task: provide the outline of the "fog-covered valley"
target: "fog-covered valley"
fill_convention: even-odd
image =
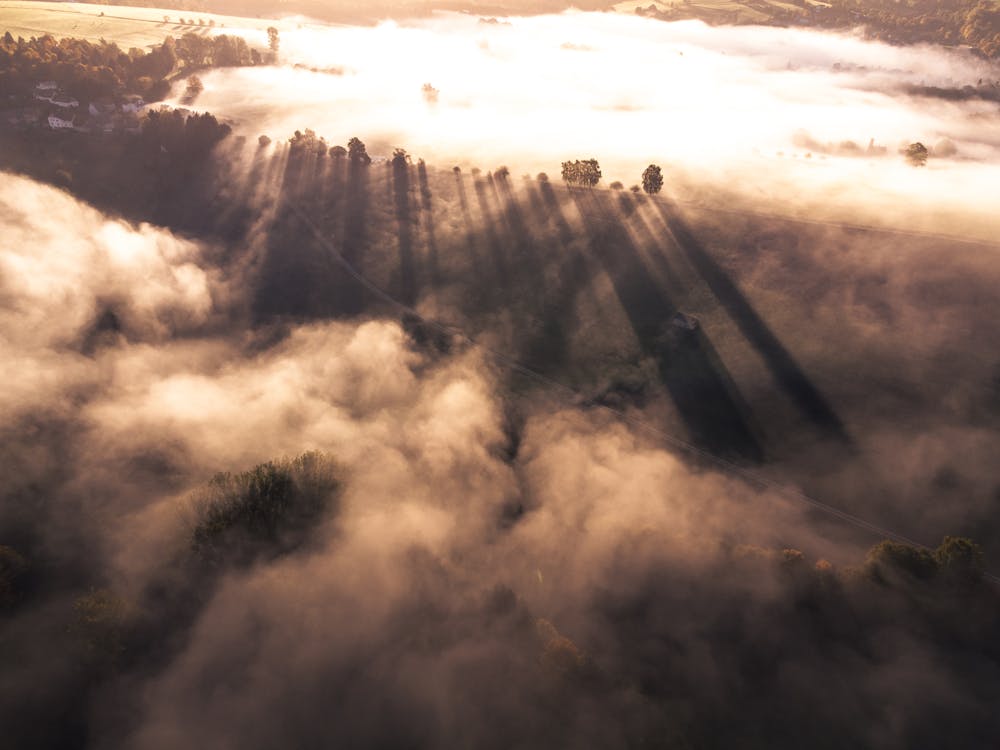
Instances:
[[[0,721],[19,747],[706,747],[991,747],[1000,729],[993,707],[1000,684],[997,593],[1000,424],[1000,261],[993,193],[999,176],[994,66],[956,50],[900,48],[804,30],[718,27],[575,12],[486,23],[457,13],[361,28],[311,25],[282,31],[278,64],[207,71],[193,107],[232,123],[153,117],[133,139],[78,134],[7,135],[0,179],[0,458],[6,479],[0,495]],[[604,177],[595,188],[562,184],[562,161],[597,158]],[[662,194],[629,191],[650,162],[663,166]],[[926,166],[913,166],[898,151],[918,139],[930,148]],[[168,101],[181,105],[183,78]]]

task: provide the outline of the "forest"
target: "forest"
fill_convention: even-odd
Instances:
[[[261,64],[263,60],[260,51],[250,48],[242,37],[221,34],[206,38],[190,31],[177,39],[167,36],[163,43],[148,52],[134,48],[124,51],[112,42],[93,43],[83,39],[65,38],[57,40],[50,35],[16,39],[7,31],[0,40],[0,94],[27,96],[40,81],[53,80],[70,94],[85,103],[129,93],[140,94],[149,101],[161,100],[169,90],[171,80],[178,75],[188,75],[210,67],[229,67]]]

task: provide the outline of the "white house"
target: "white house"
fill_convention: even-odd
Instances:
[[[144,101],[140,96],[134,95],[127,97],[121,108],[121,112],[128,112],[137,113],[141,111],[146,105]]]
[[[44,81],[36,84],[36,91],[56,91],[58,87],[55,81]]]
[[[55,115],[50,115],[48,118],[49,127],[54,130],[67,129],[71,129],[74,127],[74,123],[72,119],[63,119],[62,117]]]
[[[59,93],[53,96],[52,96],[50,100],[52,104],[61,108],[75,108],[80,104],[77,100],[64,93]]]

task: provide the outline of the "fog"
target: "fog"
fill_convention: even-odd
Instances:
[[[610,589],[630,590],[632,579],[671,560],[685,570],[708,570],[733,544],[777,546],[792,538],[820,553],[857,554],[861,548],[834,544],[808,531],[799,505],[714,472],[702,473],[604,412],[580,412],[558,399],[526,409],[514,460],[505,419],[511,405],[494,366],[472,347],[442,358],[420,351],[395,321],[320,322],[252,329],[244,316],[252,289],[234,269],[217,266],[210,246],[104,216],[55,189],[4,173],[0,187],[0,220],[8,242],[0,253],[0,337],[6,387],[2,403],[5,482],[0,523],[5,539],[31,558],[43,576],[33,603],[0,624],[19,657],[6,668],[0,688],[5,725],[26,743],[76,745],[82,720],[96,745],[172,748],[185,738],[220,747],[268,747],[284,741],[407,742],[444,746],[458,733],[490,747],[553,730],[493,726],[485,705],[544,724],[544,697],[532,683],[538,649],[558,641],[574,655],[578,649],[546,621],[536,638],[533,618],[549,618],[583,637],[600,639],[601,626],[590,618],[593,596]],[[346,482],[338,513],[324,518],[300,554],[213,578],[185,564],[193,510],[191,492],[214,474],[315,448],[334,456]],[[71,603],[90,588],[116,592],[126,627],[161,635],[126,658],[142,665],[86,692],[80,676],[101,673],[105,634],[79,652],[73,628],[104,628],[72,617]],[[584,711],[557,735],[588,745],[595,730],[613,744],[622,728],[616,721],[590,723]],[[337,726],[324,726],[324,700],[295,703],[302,690],[338,691]],[[163,590],[199,591],[204,611],[185,614]],[[642,712],[628,689],[607,686],[609,704]],[[292,733],[267,717],[273,708],[301,715]],[[544,692],[564,690],[558,659]],[[61,723],[42,720],[55,705],[70,713]],[[464,681],[477,675],[482,685],[466,702]],[[744,584],[765,594],[773,587],[767,577]],[[388,723],[372,713],[380,705],[394,716]]]
[[[907,549],[865,555],[884,529],[934,546],[946,533],[975,536],[995,573],[1000,435],[998,252],[994,195],[1000,167],[995,102],[914,97],[912,86],[958,87],[999,78],[996,69],[959,51],[889,47],[846,36],[786,29],[728,28],[577,12],[488,23],[453,14],[368,28],[302,26],[282,32],[280,66],[206,72],[197,107],[233,120],[236,133],[153,197],[165,227],[101,212],[64,190],[0,172],[0,486],[0,644],[9,656],[0,675],[0,722],[17,746],[119,748],[421,747],[992,747],[998,726],[1000,604],[993,588],[949,558]],[[315,517],[258,545],[204,552],[208,505],[241,471],[315,450],[334,478]],[[650,161],[664,165],[665,196],[564,188],[557,180],[561,160],[593,157],[627,188]],[[416,158],[370,164],[282,142],[307,127],[336,145],[358,135],[379,158],[402,146]],[[164,165],[171,155],[144,133],[121,151]],[[925,169],[908,166],[896,150],[917,139],[936,149]],[[424,82],[441,91],[436,104],[423,99]]]
[[[845,34],[765,27],[709,27],[697,21],[670,23],[606,13],[569,12],[486,24],[474,16],[441,13],[428,20],[384,23],[374,28],[304,26],[281,34],[281,67],[219,71],[208,74],[197,107],[234,118],[248,136],[263,133],[279,139],[307,126],[337,144],[357,134],[375,154],[388,155],[396,145],[439,165],[508,166],[516,173],[557,172],[562,159],[598,157],[607,180],[633,184],[649,162],[725,186],[740,181],[752,195],[834,216],[930,229],[928,211],[950,230],[989,238],[998,234],[988,195],[995,180],[1000,141],[985,123],[997,115],[997,101],[953,101],[911,95],[913,87],[994,86],[1000,78],[998,67],[962,51],[927,47],[897,48]],[[897,153],[900,147],[916,140],[941,153],[923,170],[912,170]],[[437,103],[425,102],[420,87],[429,82],[440,92]],[[880,157],[864,155],[871,141]],[[261,31],[246,34],[263,46]],[[858,148],[837,150],[848,140]]]

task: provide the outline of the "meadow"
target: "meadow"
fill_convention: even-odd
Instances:
[[[280,29],[285,27],[278,21],[164,9],[78,3],[44,2],[19,2],[15,0],[0,0],[0,31],[8,31],[15,37],[22,36],[26,38],[48,34],[58,38],[69,37],[82,38],[94,42],[104,39],[126,50],[132,47],[147,48],[161,43],[168,34],[177,37],[190,32],[208,35],[213,29],[230,28],[259,31],[263,39],[267,26],[275,25]],[[186,23],[180,23],[182,16]]]

